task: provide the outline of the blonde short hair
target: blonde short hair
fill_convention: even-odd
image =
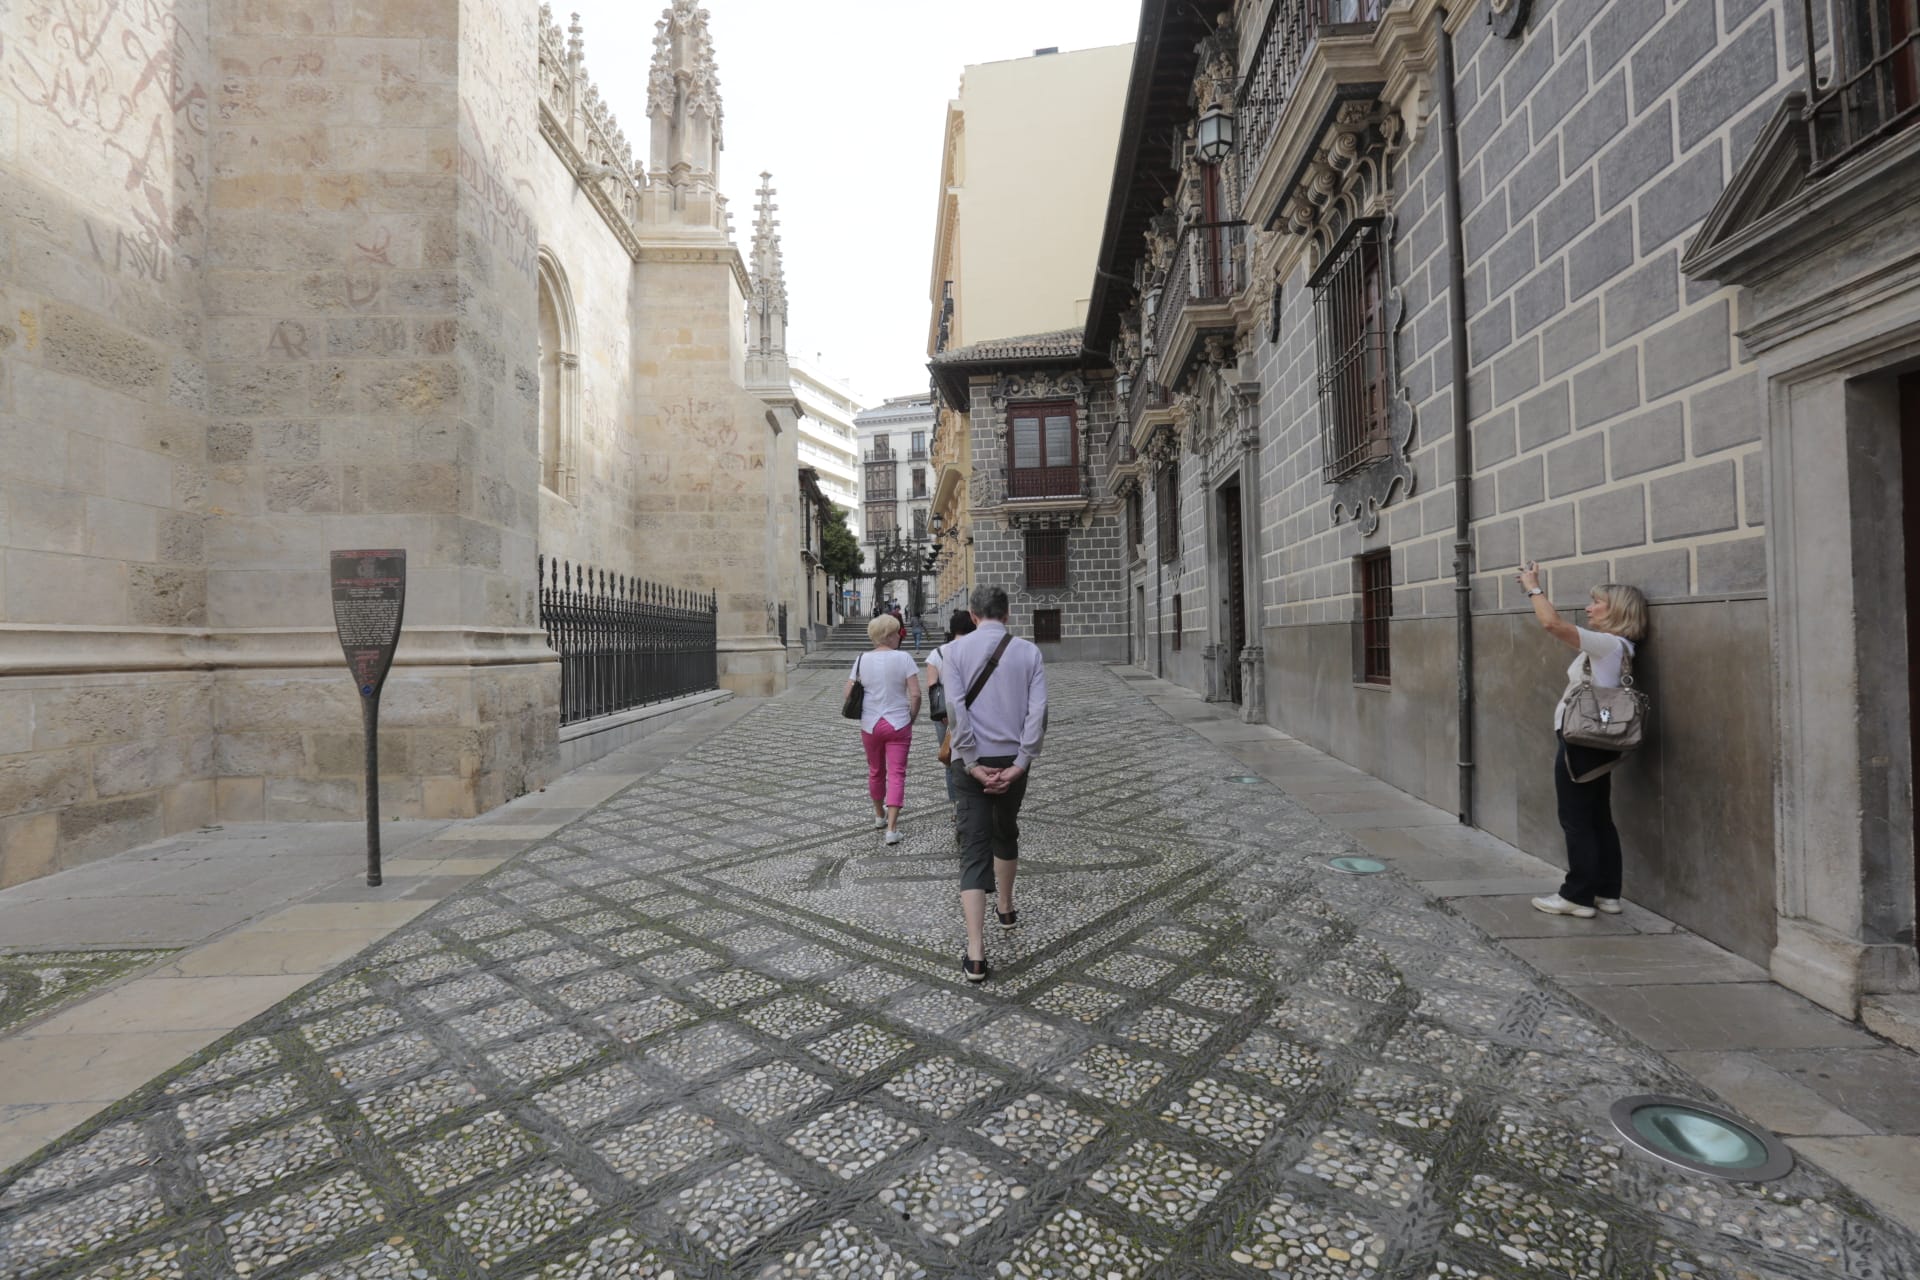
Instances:
[[[1628,585],[1609,583],[1594,587],[1591,593],[1592,599],[1607,606],[1607,629],[1637,643],[1644,639],[1649,625],[1648,603],[1644,595],[1638,588]]]
[[[871,619],[867,629],[871,641],[877,646],[897,637],[902,628],[900,621],[889,614],[884,613]]]

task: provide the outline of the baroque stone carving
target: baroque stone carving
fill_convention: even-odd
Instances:
[[[1282,221],[1292,234],[1313,238],[1324,251],[1354,219],[1388,211],[1388,170],[1400,139],[1401,120],[1398,113],[1371,99],[1342,103],[1319,146],[1282,206]]]
[[[1002,412],[1010,402],[1028,400],[1072,399],[1084,408],[1087,400],[1087,383],[1084,375],[1074,370],[1054,371],[1043,370],[1024,373],[1001,374],[996,380],[990,399],[995,409]]]
[[[1496,36],[1509,39],[1517,39],[1523,34],[1530,6],[1530,0],[1488,0],[1486,20]]]

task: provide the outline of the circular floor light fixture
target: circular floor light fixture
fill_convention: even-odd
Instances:
[[[1387,864],[1378,860],[1364,857],[1344,856],[1330,859],[1327,864],[1330,868],[1347,874],[1360,875],[1380,874],[1388,870]]]
[[[1235,783],[1244,784],[1256,784],[1264,780],[1257,775],[1234,775],[1229,777],[1228,780]]]
[[[1610,1120],[1629,1145],[1657,1160],[1701,1176],[1737,1182],[1761,1182],[1782,1178],[1794,1168],[1793,1153],[1781,1140],[1726,1111],[1690,1099],[1666,1095],[1635,1095],[1618,1100],[1610,1109]]]

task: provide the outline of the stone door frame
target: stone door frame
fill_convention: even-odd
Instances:
[[[1858,1017],[1863,995],[1920,988],[1914,945],[1913,775],[1905,664],[1897,376],[1920,367],[1920,323],[1908,292],[1804,332],[1760,356],[1767,392],[1765,457],[1777,771],[1774,790],[1777,939],[1769,965],[1775,980],[1846,1017]]]

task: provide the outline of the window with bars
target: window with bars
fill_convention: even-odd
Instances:
[[[1009,409],[1008,444],[1008,497],[1017,498],[1080,497],[1075,405],[1071,401],[1046,404],[1018,405]]]
[[[868,465],[866,477],[866,486],[868,499],[890,501],[897,497],[895,468],[890,463],[878,466]]]
[[[1182,647],[1183,621],[1182,595],[1177,593],[1172,597],[1171,616],[1171,647],[1173,651],[1180,651]]]
[[[924,540],[926,536],[928,512],[924,509],[915,509],[912,514],[913,522],[913,537],[917,540]]]
[[[1062,637],[1062,611],[1057,609],[1036,609],[1033,613],[1033,638],[1036,643],[1058,643]]]
[[[1064,588],[1067,584],[1067,532],[1063,530],[1030,531],[1025,534],[1026,585],[1030,589]]]
[[[1322,413],[1323,478],[1333,483],[1388,455],[1390,449],[1389,420],[1392,381],[1386,307],[1385,251],[1378,220],[1361,220],[1351,225],[1308,282],[1315,296],[1319,343],[1318,389]]]
[[[916,499],[923,499],[927,497],[926,478],[926,470],[922,467],[913,467],[911,473],[912,497]]]
[[[1357,590],[1360,598],[1359,659],[1360,678],[1364,683],[1384,685],[1390,684],[1391,670],[1390,626],[1392,612],[1391,552],[1383,550],[1358,557],[1356,564]]]
[[[1144,540],[1144,530],[1143,495],[1137,487],[1129,493],[1127,503],[1128,547],[1138,547]]]
[[[1156,478],[1157,531],[1159,547],[1159,557],[1162,562],[1170,562],[1177,556],[1179,547],[1179,478],[1177,461],[1169,461],[1163,465]]]

